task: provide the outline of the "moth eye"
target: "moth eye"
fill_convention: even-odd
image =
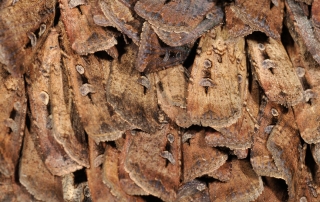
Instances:
[[[103,164],[104,158],[104,154],[100,154],[102,155],[98,155],[94,160],[94,164],[93,162],[95,168],[98,167]]]
[[[206,189],[206,185],[203,183],[199,184],[198,184],[196,188],[197,190],[202,191]]]
[[[76,65],[76,69],[79,74],[84,74],[85,69],[84,68],[84,67],[80,65]]]
[[[83,96],[85,96],[89,94],[89,93],[93,93],[95,92],[93,86],[87,83],[85,84],[83,84],[80,88],[80,94]]]
[[[37,42],[37,38],[35,34],[31,32],[28,32],[27,35],[31,42],[31,46],[33,47],[36,46]]]
[[[265,50],[265,46],[261,43],[258,43],[258,48],[260,51],[264,51]]]
[[[262,63],[262,67],[265,69],[275,68],[276,66],[276,65],[273,60],[267,59],[265,59]]]
[[[40,98],[43,104],[48,105],[49,101],[49,96],[46,92],[42,91],[40,93]]]
[[[275,125],[270,125],[266,126],[264,131],[266,134],[270,134]]]
[[[272,108],[271,111],[272,116],[276,117],[279,116],[279,115],[278,111],[274,108]]]
[[[167,139],[170,143],[171,145],[173,143],[175,138],[174,138],[173,134],[169,133],[168,135],[167,133]]]
[[[316,96],[316,94],[312,91],[314,90],[308,89],[306,90],[305,90],[303,94],[304,94],[304,98],[307,103],[311,98],[315,98]]]
[[[205,87],[211,87],[215,86],[214,81],[213,83],[212,79],[208,78],[204,78],[200,81],[199,85]]]
[[[242,75],[238,74],[237,76],[238,80],[238,83],[242,83],[243,77],[242,79]]]
[[[300,78],[303,77],[305,74],[305,69],[302,67],[297,67],[296,70],[296,72],[299,78],[300,76]]]
[[[160,153],[160,156],[168,160],[170,163],[175,164],[175,159],[174,159],[172,154],[168,151],[164,151]]]
[[[39,34],[38,32],[39,37],[42,36],[46,29],[46,24],[42,24],[40,25]]]
[[[210,14],[209,12],[206,16],[207,19],[213,19],[214,18],[214,14],[210,12]]]
[[[149,89],[151,84],[150,83],[149,79],[145,76],[141,76],[137,81],[138,83],[148,89]]]
[[[212,63],[209,59],[205,59],[203,65],[204,63],[204,67],[207,68],[207,69],[212,67]]]
[[[193,134],[187,132],[183,134],[182,139],[182,143],[185,143],[186,142],[193,137]]]

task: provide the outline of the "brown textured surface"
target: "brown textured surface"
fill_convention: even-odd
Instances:
[[[73,54],[68,41],[64,39],[62,48],[71,56],[68,58],[63,58],[64,65],[68,71],[69,80],[73,91],[74,101],[78,112],[81,118],[81,123],[87,134],[97,142],[114,140],[119,138],[125,130],[132,128],[132,126],[118,115],[116,113],[110,104],[105,101],[106,97],[105,87],[110,71],[110,61],[101,60],[91,55],[86,59]],[[90,84],[95,92],[84,95],[81,94],[80,89],[85,84]],[[75,69],[78,64],[84,69],[84,73],[82,75]],[[67,40],[65,33],[62,33],[63,38]]]
[[[296,201],[305,196],[308,201],[314,200],[311,192],[309,188],[309,184],[310,176],[307,175],[307,171],[303,164],[304,164],[305,154],[301,145],[297,127],[295,123],[293,113],[291,109],[282,116],[277,124],[272,131],[268,139],[267,144],[267,148],[271,153],[279,172],[282,176],[280,177],[285,180],[288,186],[289,201],[290,200]]]
[[[126,132],[127,136],[125,142],[121,150],[121,154],[119,156],[119,162],[118,169],[120,185],[124,192],[125,192],[130,195],[147,195],[149,194],[145,191],[139,186],[130,178],[129,174],[125,169],[125,163],[126,155],[128,155],[131,139],[131,132],[129,131]]]
[[[140,29],[142,26],[142,22],[137,19],[132,15],[134,15],[131,9],[124,4],[120,2],[120,0],[109,1],[107,0],[99,0],[99,2],[101,9],[106,17],[112,24],[112,25],[125,34],[134,41],[134,43],[138,45],[140,40],[139,37],[140,31],[141,33]]]
[[[131,201],[133,202],[138,201],[136,202],[142,201],[141,199],[127,194],[121,188],[118,172],[119,158],[119,153],[116,148],[114,148],[108,145],[106,148],[105,156],[105,161],[103,165],[103,171],[102,176],[104,184],[108,186],[110,188],[110,192],[116,199],[116,201]]]
[[[187,127],[193,124],[214,127],[224,127],[235,123],[242,113],[241,111],[244,98],[246,71],[246,64],[245,55],[243,54],[244,48],[244,40],[240,38],[233,40],[228,40],[228,35],[225,30],[218,27],[202,37],[198,48],[200,49],[201,53],[196,56],[191,72],[190,81],[188,86],[187,109],[187,116],[176,122],[180,126]],[[219,93],[219,97],[215,95]]]
[[[112,106],[117,114],[119,114],[122,118],[130,123],[135,127],[150,133],[155,133],[160,125],[158,119],[158,110],[154,75],[150,74],[146,75],[146,78],[150,84],[149,89],[138,82],[142,75],[135,69],[135,64],[133,59],[137,57],[137,47],[133,44],[127,48],[126,53],[121,57],[120,61],[113,61],[110,65],[110,75],[107,82],[106,93],[107,100]]]
[[[82,167],[71,158],[65,151],[62,145],[59,144],[54,138],[53,121],[51,111],[47,105],[51,105],[50,92],[50,78],[49,78],[51,67],[60,67],[60,50],[58,42],[58,33],[55,31],[51,31],[43,46],[42,53],[38,55],[39,60],[35,60],[30,67],[28,76],[29,76],[28,94],[30,101],[30,108],[31,112],[30,121],[30,133],[33,140],[35,142],[36,148],[41,158],[45,163],[47,167],[52,174],[61,176],[79,169]]]
[[[27,102],[25,90],[25,87],[23,83],[23,77],[14,77],[6,72],[3,66],[0,64],[0,80],[2,84],[0,87],[0,123],[1,121],[0,128],[0,173],[7,177],[13,176],[17,165],[22,144],[25,125],[25,122]]]
[[[180,46],[195,41],[201,34],[219,24],[223,18],[223,13],[220,7],[215,5],[216,1],[209,2],[202,0],[199,1],[195,0],[188,2],[183,2],[167,1],[163,0],[159,1],[155,0],[139,0],[135,6],[135,11],[150,23],[161,40],[162,40],[167,44],[171,46]],[[177,14],[183,10],[183,15]],[[154,13],[158,13],[158,15],[154,15]],[[174,15],[174,18],[170,17]]]
[[[200,202],[210,202],[210,199],[207,185],[205,183],[195,179],[195,180],[188,182],[182,185],[179,189],[177,193],[177,199],[174,201],[181,202],[197,201]]]
[[[187,46],[175,47],[161,46],[158,38],[156,34],[153,30],[148,22],[144,22],[142,29],[141,38],[138,55],[136,66],[137,70],[141,72],[153,72],[161,70],[167,67],[173,66],[181,63],[185,60],[189,53],[191,47]]]
[[[226,153],[220,151],[216,148],[211,148],[206,144],[205,139],[205,134],[204,129],[200,131],[190,131],[186,132],[192,134],[192,138],[182,144],[182,150],[184,162],[183,173],[183,181],[186,182],[190,181],[198,177],[200,177],[216,170],[225,163],[228,157]]]
[[[45,24],[47,28],[53,25],[55,13],[56,0],[43,1],[35,0],[30,1],[28,0],[21,0],[12,6],[10,6],[0,10],[0,33],[1,31],[0,40],[0,62],[5,65],[4,68],[12,74],[21,76],[25,72],[25,68],[31,61],[38,48],[42,46],[48,32],[47,29],[41,37],[37,31],[41,24]],[[32,46],[28,35],[32,35],[33,32],[37,42]]]
[[[198,201],[202,202],[217,201],[308,201],[319,202],[320,180],[319,98],[320,94],[319,47],[319,0],[264,0],[260,1],[176,0],[73,0],[45,1],[5,0],[0,2],[0,141],[0,201],[80,201],[84,202],[107,201],[165,201]]]
[[[62,20],[65,26],[66,32],[72,48],[77,53],[80,55],[85,55],[99,51],[107,50],[117,44],[117,41],[111,32],[107,32],[100,27],[94,24],[92,19],[90,19],[91,16],[89,15],[90,5],[84,5],[79,7],[80,11],[77,9],[71,9],[68,5],[67,0],[59,0],[60,4],[59,4],[61,11]]]
[[[245,160],[232,160],[232,171],[230,180],[227,182],[221,182],[215,181],[209,184],[210,201],[252,201],[256,199],[260,195],[263,190],[263,183],[261,178],[253,171],[251,166],[249,162]]]
[[[103,172],[102,165],[104,158],[104,147],[102,143],[96,144],[93,139],[89,139],[89,143],[88,141],[89,146],[90,168],[86,168],[86,172],[88,180],[88,185],[90,192],[92,201],[102,202],[105,201],[116,202],[117,200],[110,192],[110,188],[109,188],[103,183],[102,174]],[[98,160],[99,156],[101,161]],[[101,157],[102,154],[102,159]]]
[[[274,103],[267,100],[265,96],[261,101],[262,103],[259,112],[258,123],[258,127],[254,136],[253,141],[253,145],[251,150],[250,159],[252,166],[254,170],[258,175],[265,176],[280,178],[281,176],[275,163],[271,153],[267,147],[267,143],[269,136],[272,131],[274,126],[282,115],[282,111],[283,109],[278,106]],[[272,111],[278,111],[278,116],[273,116]]]
[[[163,112],[172,120],[178,122],[182,117],[186,117],[186,103],[188,79],[188,71],[181,65],[180,65],[161,71],[155,73],[156,86],[157,92],[158,104]]]
[[[319,138],[319,115],[318,113],[320,105],[319,101],[317,98],[319,94],[320,75],[317,70],[320,66],[312,57],[308,52],[305,46],[302,41],[303,39],[297,37],[296,33],[292,30],[290,30],[293,39],[287,43],[286,48],[292,62],[296,70],[299,74],[299,78],[305,92],[311,92],[311,96],[304,96],[304,100],[293,108],[297,125],[299,129],[300,134],[304,141],[310,144],[314,143],[319,143],[320,139]]]
[[[252,1],[240,0],[236,0],[234,4],[230,7],[232,11],[235,15],[242,20],[244,24],[249,25],[251,29],[263,32],[269,36],[276,39],[280,39],[280,35],[282,30],[282,25],[284,4],[284,0],[279,0],[275,1],[277,5],[269,0],[256,0]]]
[[[68,86],[68,82],[64,77],[62,70],[63,67],[60,63],[61,59],[60,48],[58,41],[58,33],[53,28],[49,36],[56,36],[49,39],[50,47],[55,47],[54,49],[50,48],[53,55],[49,75],[49,84],[50,88],[48,93],[49,97],[49,101],[51,106],[52,120],[52,130],[56,141],[61,144],[68,155],[81,166],[89,167],[88,154],[88,150],[87,145],[85,141],[84,133],[80,131],[82,128],[75,132],[73,128],[72,118],[77,119],[71,115],[71,92],[68,90],[63,90]]]
[[[161,130],[154,134],[149,134],[142,132],[136,132],[135,135],[131,135],[131,141],[125,161],[125,168],[132,180],[136,182],[143,190],[166,201],[173,201],[176,197],[176,192],[178,189],[180,182],[180,177],[181,173],[180,166],[181,153],[180,148],[180,138],[177,130],[168,124],[165,124]],[[173,163],[164,158],[160,154],[164,151],[170,151],[175,162]],[[171,133],[174,137],[174,141],[172,145],[168,146],[167,134]]]
[[[258,79],[259,83],[264,90],[267,96],[270,100],[286,106],[290,106],[298,104],[303,98],[303,91],[302,86],[299,81],[298,77],[285,49],[284,50],[283,44],[269,37],[267,41],[256,41],[251,39],[247,40],[250,58],[250,62],[253,68],[254,73]]]
[[[301,7],[292,0],[287,0],[286,3],[286,10],[287,8],[286,16],[287,26],[294,30],[301,38],[307,49],[312,55],[315,60],[319,63],[320,63],[320,42],[315,38],[315,34],[313,32],[312,25],[310,21],[307,16],[305,16]]]
[[[242,115],[235,123],[230,126],[221,128],[215,128],[216,131],[209,129],[206,132],[206,142],[208,145],[216,147],[217,146],[223,147],[227,147],[231,149],[246,149],[251,147],[252,143],[252,138],[254,133],[255,121],[255,117],[257,117],[258,111],[259,93],[256,89],[252,89],[252,95],[247,89],[245,92],[245,101],[242,108]],[[252,85],[252,88],[256,88],[258,85]],[[245,79],[243,82],[247,82]]]
[[[28,131],[26,129],[25,134],[23,150],[23,154],[20,162],[19,177],[20,175],[19,181],[31,194],[35,196],[36,199],[44,201],[57,202],[63,200],[62,187],[62,178],[53,175],[49,171],[45,166],[38,154],[33,141]]]

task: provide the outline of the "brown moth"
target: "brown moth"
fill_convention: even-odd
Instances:
[[[198,1],[192,0],[188,2],[181,1],[179,2],[175,1],[171,1],[167,2],[164,0],[157,1],[155,0],[139,0],[135,5],[135,10],[140,16],[144,18],[152,25],[158,28],[161,28],[167,31],[174,31],[178,33],[183,31],[187,32],[192,30],[206,18],[207,13],[209,13],[212,8],[214,8],[216,3],[212,1],[211,2],[203,0]]]
[[[265,176],[280,178],[281,176],[275,163],[270,152],[267,147],[267,142],[270,134],[277,123],[280,117],[282,117],[283,110],[280,106],[273,102],[266,100],[268,99],[264,96],[261,101],[261,105],[259,111],[259,115],[257,121],[256,131],[253,137],[253,145],[251,149],[250,157],[250,161],[252,166],[254,170],[258,175]]]
[[[261,177],[256,174],[253,170],[249,162],[245,160],[238,160],[232,159],[232,168],[231,179],[227,182],[222,182],[216,181],[209,183],[209,187],[210,199],[212,201],[253,201],[262,193],[263,189],[263,183]]]
[[[1,31],[0,42],[1,40],[0,49],[0,63],[4,64],[7,71],[14,75],[22,75],[25,71],[25,67],[29,65],[39,47],[41,47],[45,39],[48,32],[45,27],[51,27],[54,21],[56,0],[43,1],[39,2],[31,2],[28,0],[20,0],[12,6],[1,9],[0,14],[0,27]]]
[[[121,154],[119,156],[119,161],[118,170],[119,178],[121,189],[125,192],[130,195],[147,195],[149,194],[145,191],[139,186],[130,178],[129,174],[125,169],[125,163],[126,155],[128,154],[131,140],[131,132],[127,130],[126,135],[127,133],[126,137],[125,142],[121,150]],[[132,131],[132,133],[135,133],[137,131]]]
[[[316,61],[320,64],[320,43],[316,38],[314,31],[313,33],[312,23],[304,13],[302,9],[295,1],[291,0],[287,0],[286,3],[286,10],[287,8],[286,16],[286,20],[287,26],[295,31],[299,37],[301,37],[303,42],[315,60]]]
[[[183,174],[183,181],[186,182],[190,181],[196,178],[212,172],[216,170],[226,162],[228,155],[216,148],[212,148],[206,144],[205,139],[205,133],[204,129],[199,131],[187,131],[183,136],[182,153],[184,161]],[[184,138],[184,137],[189,134],[193,136],[189,139]]]
[[[131,133],[131,139],[124,164],[126,170],[129,174],[131,179],[146,192],[151,194],[165,201],[173,201],[176,197],[180,182],[181,172],[180,163],[181,157],[180,138],[178,130],[173,125],[165,124],[162,129],[153,134],[148,134],[144,132],[139,132]]]
[[[13,176],[19,159],[21,146],[22,144],[26,118],[27,102],[23,77],[15,77],[8,73],[4,67],[4,66],[0,64],[0,79],[1,83],[0,88],[0,104],[1,108],[0,113],[0,143],[0,175],[7,177]]]
[[[318,112],[320,109],[320,104],[318,96],[320,95],[320,89],[316,87],[315,87],[311,89],[307,89],[305,92],[306,97],[307,97],[311,94],[312,98],[306,98],[311,100],[307,101],[309,102],[304,102],[297,105],[292,109],[294,109],[295,117],[300,133],[300,134],[304,141],[308,143],[309,144],[313,144],[320,143],[320,137],[319,139],[320,130],[319,132],[320,126],[320,122],[319,124],[320,116],[319,117]]]
[[[313,197],[311,191],[308,187],[308,184],[311,179],[307,174],[306,166],[304,164],[306,146],[304,152],[300,143],[300,139],[298,129],[294,120],[293,110],[289,108],[287,112],[281,116],[278,122],[274,127],[268,139],[267,144],[267,148],[271,153],[282,179],[286,181],[288,188],[289,200],[297,201],[304,197],[309,201],[312,201],[314,196]]]
[[[141,0],[136,3],[134,8],[138,15],[145,19],[150,23],[157,34],[162,41],[171,46],[180,46],[195,41],[201,34],[219,24],[223,18],[223,13],[220,7],[216,5],[216,2],[210,2],[202,0],[198,1],[180,2],[171,1],[167,2],[164,0],[159,1],[155,0]]]
[[[180,64],[186,59],[190,51],[190,46],[188,45],[176,47],[172,47],[160,45],[160,42],[156,34],[153,30],[148,22],[144,22],[142,29],[141,37],[136,67],[138,71],[147,73],[152,72]]]
[[[105,16],[112,24],[115,27],[124,34],[131,38],[135,44],[139,45],[141,28],[142,27],[142,23],[140,19],[138,19],[134,12],[132,8],[118,0],[108,1],[110,0],[99,0],[100,7],[103,12]]]
[[[73,91],[73,98],[78,112],[81,118],[81,124],[89,136],[97,142],[115,140],[121,137],[126,130],[133,128],[133,126],[127,122],[118,115],[110,104],[105,101],[106,97],[105,87],[110,71],[110,62],[106,60],[99,60],[93,55],[89,55],[86,59],[75,54],[73,54],[71,48],[64,31],[62,31],[63,41],[63,48],[70,57],[64,57],[63,60],[64,65],[68,71],[68,78],[71,84]]]
[[[52,79],[50,82],[50,77],[51,71],[58,71],[52,68],[60,69],[61,52],[58,40],[58,33],[56,30],[52,30],[45,42],[41,52],[29,68],[30,71],[28,75],[28,95],[30,102],[30,112],[31,110],[30,120],[31,124],[30,129],[30,133],[40,157],[52,174],[61,176],[82,168],[75,160],[77,160],[82,163],[87,160],[75,155],[71,157],[66,152],[67,149],[70,155],[79,152],[71,149],[73,148],[63,148],[63,143],[68,143],[68,137],[65,139],[60,139],[62,144],[57,143],[55,136],[55,132],[60,132],[53,128],[53,119],[52,112],[50,108],[52,104],[52,96],[57,96],[50,93],[50,83],[54,82]],[[73,146],[80,146],[76,144]],[[63,91],[63,88],[59,89]]]
[[[105,155],[105,160],[103,164],[103,174],[102,172],[103,183],[110,188],[110,193],[115,197],[117,201],[141,201],[143,200],[137,197],[131,196],[125,193],[121,188],[120,182],[119,179],[118,167],[119,163],[119,150],[118,152],[116,148],[114,148],[109,145],[107,145]]]
[[[81,128],[77,127],[76,124],[80,124],[73,121],[77,115],[71,114],[71,92],[68,90],[64,90],[64,87],[69,85],[63,78],[64,75],[63,68],[60,63],[61,59],[60,52],[59,54],[60,48],[58,42],[58,33],[53,28],[49,36],[55,36],[55,38],[51,37],[48,39],[51,46],[49,48],[53,54],[57,54],[52,59],[52,63],[49,71],[49,84],[50,88],[48,92],[45,96],[49,95],[48,96],[49,102],[46,104],[50,105],[52,116],[52,130],[56,141],[63,146],[67,154],[75,161],[82,166],[89,167],[88,154],[88,146],[85,141],[85,137],[84,130],[81,134]],[[77,129],[77,133],[74,132],[74,128]],[[69,99],[66,101],[64,100]]]
[[[90,5],[83,5],[79,7],[83,14],[77,9],[69,8],[67,0],[59,0],[61,12],[62,20],[65,26],[66,32],[72,48],[77,54],[81,55],[85,55],[99,51],[107,50],[117,44],[117,41],[114,36],[112,32],[104,30],[104,29],[94,24],[92,20],[89,15]]]
[[[134,62],[137,55],[137,48],[133,43],[125,49],[127,52],[123,55],[119,61],[113,60],[110,66],[110,75],[107,82],[106,91],[107,102],[110,103],[116,113],[120,115],[123,119],[132,124],[133,126],[146,132],[153,133],[157,131],[160,124],[158,115],[159,109],[158,109],[154,75],[152,74],[143,75],[135,69],[135,64]]]
[[[228,37],[227,31],[221,27],[217,27],[202,37],[199,44],[200,55],[196,56],[191,72],[190,80],[188,86],[188,92],[186,108],[187,114],[177,120],[177,124],[182,127],[187,127],[193,124],[214,127],[226,127],[236,122],[242,113],[242,105],[244,101],[246,71],[246,58],[244,54],[244,38],[230,39]]]
[[[35,198],[39,200],[52,202],[57,201],[63,201],[62,185],[61,180],[63,178],[52,175],[46,167],[38,154],[33,141],[27,129],[25,131],[24,143],[22,155],[19,167],[19,180],[22,185],[26,187],[26,188]]]
[[[256,31],[260,31],[275,39],[279,40],[282,29],[282,25],[284,8],[284,1],[282,0],[273,1],[267,0],[260,0],[250,1],[240,0],[236,0],[235,3],[231,4],[230,8],[233,13],[239,18],[243,21],[243,23],[250,26],[250,28]]]
[[[265,93],[270,100],[285,106],[290,106],[295,105],[302,101],[303,97],[303,89],[298,77],[286,52],[282,44],[279,42],[269,37],[268,40],[264,42],[259,42],[255,40],[251,39],[247,39],[248,46],[248,50],[250,58],[250,62],[253,68],[253,71]]]
[[[186,202],[193,201],[206,202],[210,202],[210,199],[207,185],[205,185],[207,184],[196,179],[195,180],[188,182],[182,185],[179,189],[177,193],[177,199],[174,201],[179,202]]]
[[[313,58],[308,52],[306,47],[303,43],[303,39],[297,36],[297,33],[293,29],[289,29],[290,33],[292,37],[288,36],[288,41],[286,47],[286,49],[298,76],[303,87],[304,93],[304,98],[302,102],[293,107],[295,119],[301,136],[306,143],[311,144],[320,143],[319,133],[320,123],[320,118],[318,114],[320,107],[319,96],[320,90],[319,86],[320,82],[319,76],[320,76],[318,69],[320,66]]]
[[[176,122],[186,116],[186,103],[188,80],[188,72],[182,65],[178,65],[171,68],[156,72],[155,75],[158,103],[162,111],[172,120]]]
[[[103,183],[102,176],[103,171],[101,163],[102,164],[104,160],[104,145],[101,143],[96,144],[94,140],[90,138],[88,140],[89,148],[90,166],[91,167],[86,169],[86,173],[88,181],[88,185],[91,195],[91,199],[94,201],[106,201],[115,202],[117,201],[115,197],[111,194],[110,193],[110,188],[109,188]]]
[[[231,149],[238,150],[244,150],[250,148],[252,144],[252,138],[253,134],[259,107],[258,105],[259,101],[259,90],[257,84],[253,81],[251,93],[248,92],[247,85],[245,91],[245,100],[244,105],[242,108],[242,116],[233,124],[227,127],[215,128],[215,130],[209,129],[206,132],[206,137],[205,139],[207,144],[214,147],[218,146],[227,147]],[[242,82],[247,82],[244,78]]]

